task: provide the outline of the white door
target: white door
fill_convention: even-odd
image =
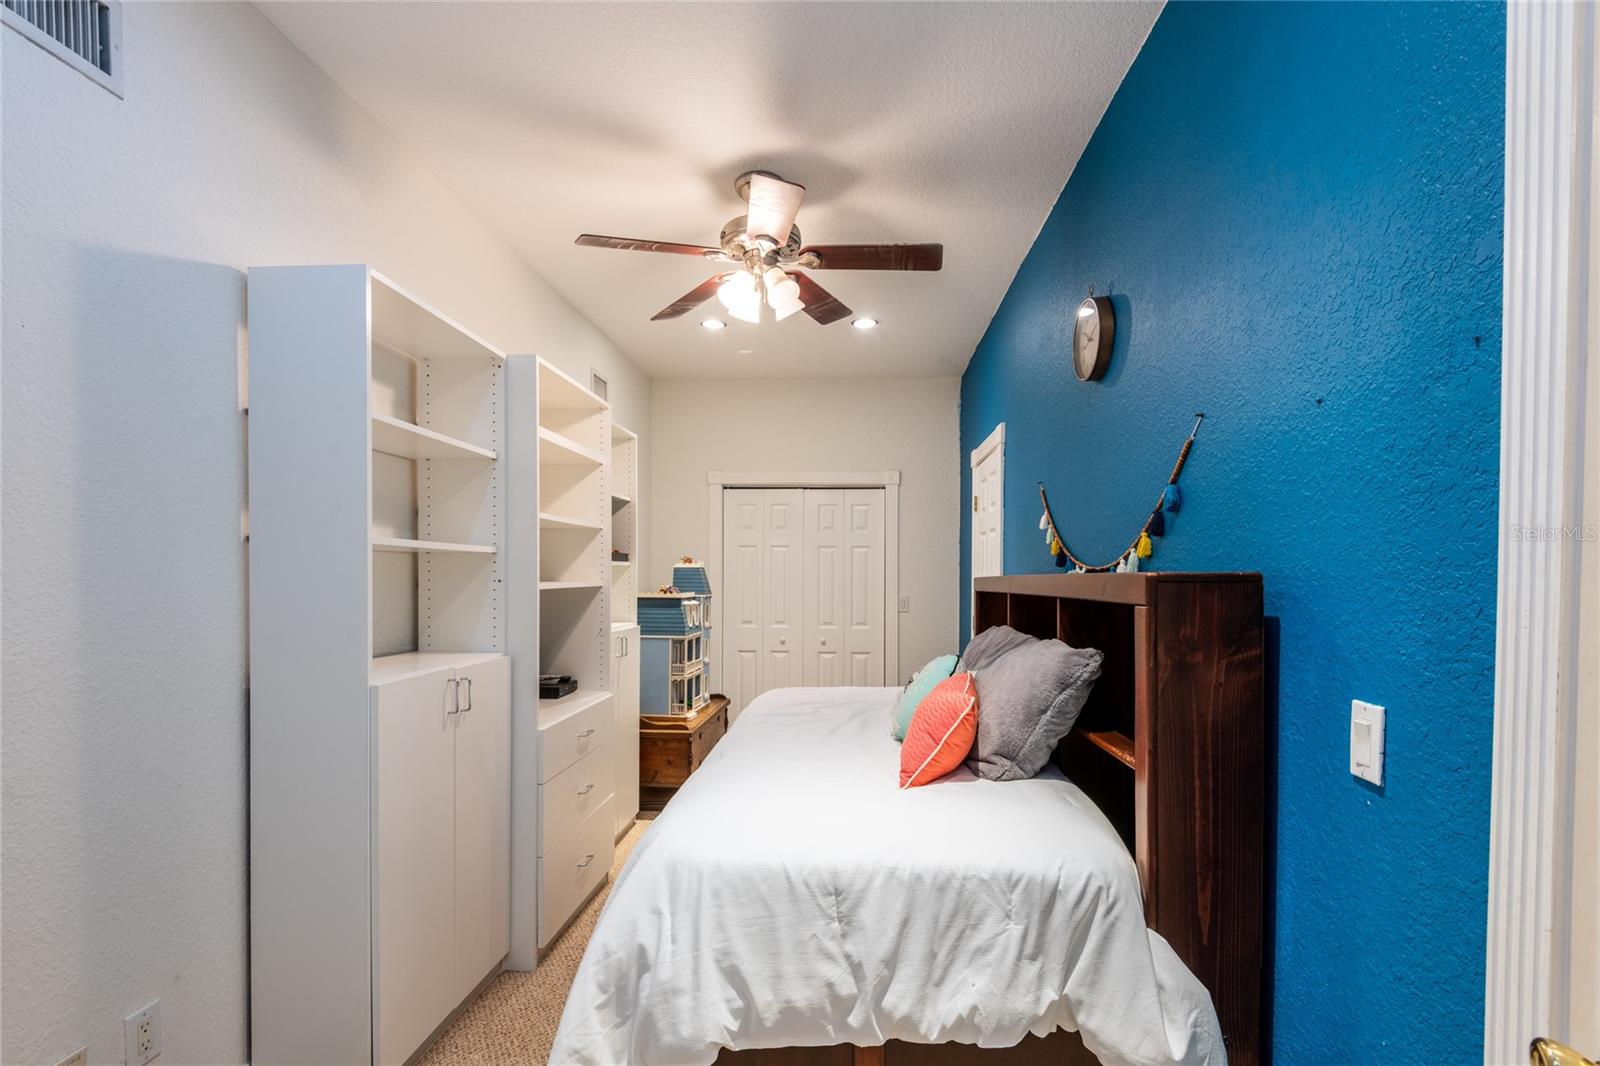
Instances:
[[[611,689],[614,695],[617,726],[613,742],[617,766],[617,776],[615,784],[616,808],[615,833],[619,836],[633,824],[640,809],[640,782],[639,713],[640,705],[639,626],[633,626],[623,629],[614,629],[612,637]]]
[[[510,709],[509,658],[504,657],[457,671],[459,711],[451,718],[455,734],[455,956],[453,1005],[466,997],[509,951],[510,899]]]
[[[1003,574],[1004,460],[1004,426],[1002,422],[971,455],[972,483],[971,560],[971,577],[995,576]]]
[[[801,658],[804,643],[803,588],[803,495],[800,489],[767,489],[762,511],[761,600],[762,657],[758,677],[761,691],[802,684]]]
[[[800,685],[882,685],[885,677],[885,563],[886,525],[885,492],[881,489],[788,489],[724,489],[723,592],[722,622],[726,640],[724,688],[735,716],[757,695],[772,688]]]
[[[374,854],[376,1062],[403,1063],[459,1001],[454,978],[454,902],[455,772],[453,725],[456,690],[448,669],[376,687],[372,691],[374,754]]]
[[[808,489],[804,491],[804,653],[802,679],[806,686],[884,685],[884,540],[884,492],[880,489]]]
[[[725,490],[723,508],[724,535],[721,628],[715,638],[725,642],[723,688],[730,702],[730,713],[735,716],[761,691],[759,666],[764,640],[763,626],[761,565],[765,490]]]

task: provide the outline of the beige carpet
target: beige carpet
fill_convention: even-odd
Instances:
[[[508,972],[500,974],[423,1056],[418,1066],[460,1066],[486,1064],[546,1064],[564,1005],[580,961],[610,889],[610,880],[572,923],[533,972]],[[610,879],[615,878],[652,816],[646,812],[618,844]]]

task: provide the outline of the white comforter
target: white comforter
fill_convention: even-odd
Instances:
[[[1160,936],[1146,929],[1134,863],[1111,826],[1082,792],[1052,769],[1030,781],[989,783],[963,770],[928,787],[898,790],[898,746],[888,734],[897,689],[777,689],[756,700],[643,836],[613,888],[571,989],[550,1062],[558,1064],[710,1064],[720,1049],[882,1043],[890,1039],[1002,1046],[1060,1027],[1079,1030],[1087,1047],[1107,1064],[1225,1063],[1225,1051],[1209,995]]]

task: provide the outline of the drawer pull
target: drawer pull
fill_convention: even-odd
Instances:
[[[580,796],[588,795],[594,788],[593,784],[586,784],[583,788],[579,789],[577,793]]]
[[[590,853],[585,856],[584,860],[576,864],[577,868],[581,869],[589,866],[595,857],[594,853]]]
[[[577,734],[577,739],[584,739],[589,737],[594,734],[595,730],[591,728],[583,731]]]

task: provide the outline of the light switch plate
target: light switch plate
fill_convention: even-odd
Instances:
[[[1351,707],[1350,742],[1350,771],[1353,776],[1376,785],[1383,785],[1385,738],[1385,707],[1353,699]]]

